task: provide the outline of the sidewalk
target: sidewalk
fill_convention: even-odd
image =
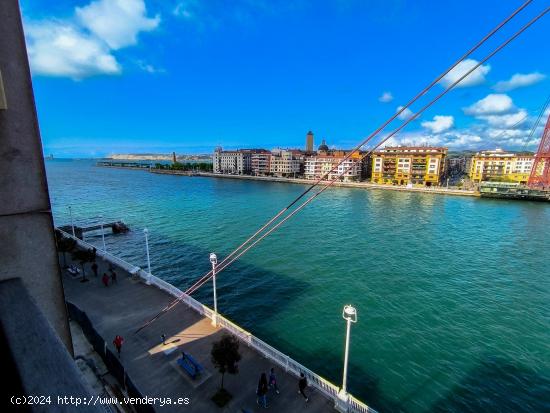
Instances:
[[[101,275],[107,271],[108,264],[98,258],[99,276],[95,278],[87,265],[87,278],[91,281],[83,283],[64,273],[63,277],[66,299],[87,313],[95,328],[114,351],[112,341],[117,334],[124,336],[121,360],[130,377],[145,397],[190,398],[190,405],[155,407],[158,411],[216,412],[257,412],[266,410],[257,405],[255,392],[261,372],[268,373],[271,367],[275,367],[281,394],[268,393],[268,409],[275,412],[302,412],[305,408],[309,412],[334,412],[333,403],[311,387],[306,390],[310,398],[307,404],[298,392],[298,379],[286,373],[241,342],[240,350],[242,357],[237,375],[225,375],[224,386],[233,396],[232,401],[221,410],[210,399],[219,389],[221,377],[210,361],[210,353],[213,342],[219,340],[225,331],[212,327],[209,319],[200,316],[184,304],[180,304],[138,334],[133,334],[141,325],[159,312],[173,297],[157,288],[130,278],[128,273],[116,267],[118,283],[105,287],[101,281]],[[175,363],[182,351],[191,354],[206,370],[201,379],[194,381]],[[161,334],[166,334],[166,345],[161,344]]]

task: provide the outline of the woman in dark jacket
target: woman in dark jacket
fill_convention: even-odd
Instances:
[[[258,395],[257,401],[258,405],[260,405],[265,408],[267,408],[267,402],[266,395],[268,391],[268,385],[267,378],[265,373],[262,373],[259,380],[257,391],[257,397]]]

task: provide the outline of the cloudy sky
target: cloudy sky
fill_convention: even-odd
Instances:
[[[98,156],[115,152],[206,152],[219,145],[229,148],[246,147],[303,147],[307,130],[314,130],[317,145],[323,137],[333,147],[349,148],[363,139],[521,4],[522,0],[407,1],[403,0],[291,0],[61,0],[54,2],[21,0],[27,43],[45,152],[60,156]],[[546,16],[493,58],[478,68],[452,91],[391,139],[390,143],[446,145],[453,149],[479,149],[483,148],[536,149],[543,124],[531,135],[532,125],[550,93],[550,57],[546,40],[550,37],[550,14]],[[535,0],[494,38],[447,76],[421,102],[407,110],[386,130],[387,134],[479,62],[504,39],[548,5],[542,0]]]

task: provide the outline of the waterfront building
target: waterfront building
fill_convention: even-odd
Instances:
[[[343,160],[348,152],[341,150],[337,151],[323,151],[317,155],[306,157],[304,167],[304,174],[306,179],[318,179],[329,172],[327,179],[332,180],[339,176],[340,180],[345,182],[356,181],[360,180],[362,173],[362,163],[361,154],[357,152],[353,154],[350,158],[344,161]]]
[[[236,174],[241,175],[251,173],[251,160],[252,150],[236,150],[224,151],[221,147],[217,147],[214,152],[213,159],[213,173],[232,174]]]
[[[305,151],[308,153],[313,153],[314,151],[314,135],[312,131],[309,131],[306,136],[306,142]]]
[[[472,157],[469,170],[470,178],[473,182],[490,181],[514,182],[526,185],[534,162],[534,155],[525,153],[519,153],[507,152],[501,149],[479,151]]]
[[[382,184],[407,185],[409,184],[430,186],[439,185],[445,170],[447,148],[441,147],[410,147],[399,146],[395,147],[387,147],[381,150],[374,152],[372,156],[372,169],[371,182]]]
[[[251,171],[252,175],[258,176],[262,176],[269,175],[270,171],[270,167],[272,156],[271,152],[267,150],[261,149],[257,149],[255,150],[251,150]]]
[[[270,175],[281,177],[294,177],[297,175],[302,175],[304,166],[305,156],[300,150],[286,150],[276,149],[271,151]]]

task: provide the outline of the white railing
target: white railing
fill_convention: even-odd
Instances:
[[[339,401],[339,387],[330,382],[268,344],[218,313],[216,320],[217,324],[235,336],[245,344],[252,348],[265,357],[276,363],[287,372],[299,377],[301,373],[305,375],[309,384],[317,389],[327,397],[335,402]],[[201,315],[212,320],[214,313],[212,309],[196,300],[171,284],[124,260],[85,241],[81,240],[62,230],[57,229],[66,237],[76,239],[79,247],[87,249],[96,248],[98,256],[134,275],[138,276],[148,283],[160,289],[177,298]],[[348,393],[347,404],[347,413],[378,413]]]

